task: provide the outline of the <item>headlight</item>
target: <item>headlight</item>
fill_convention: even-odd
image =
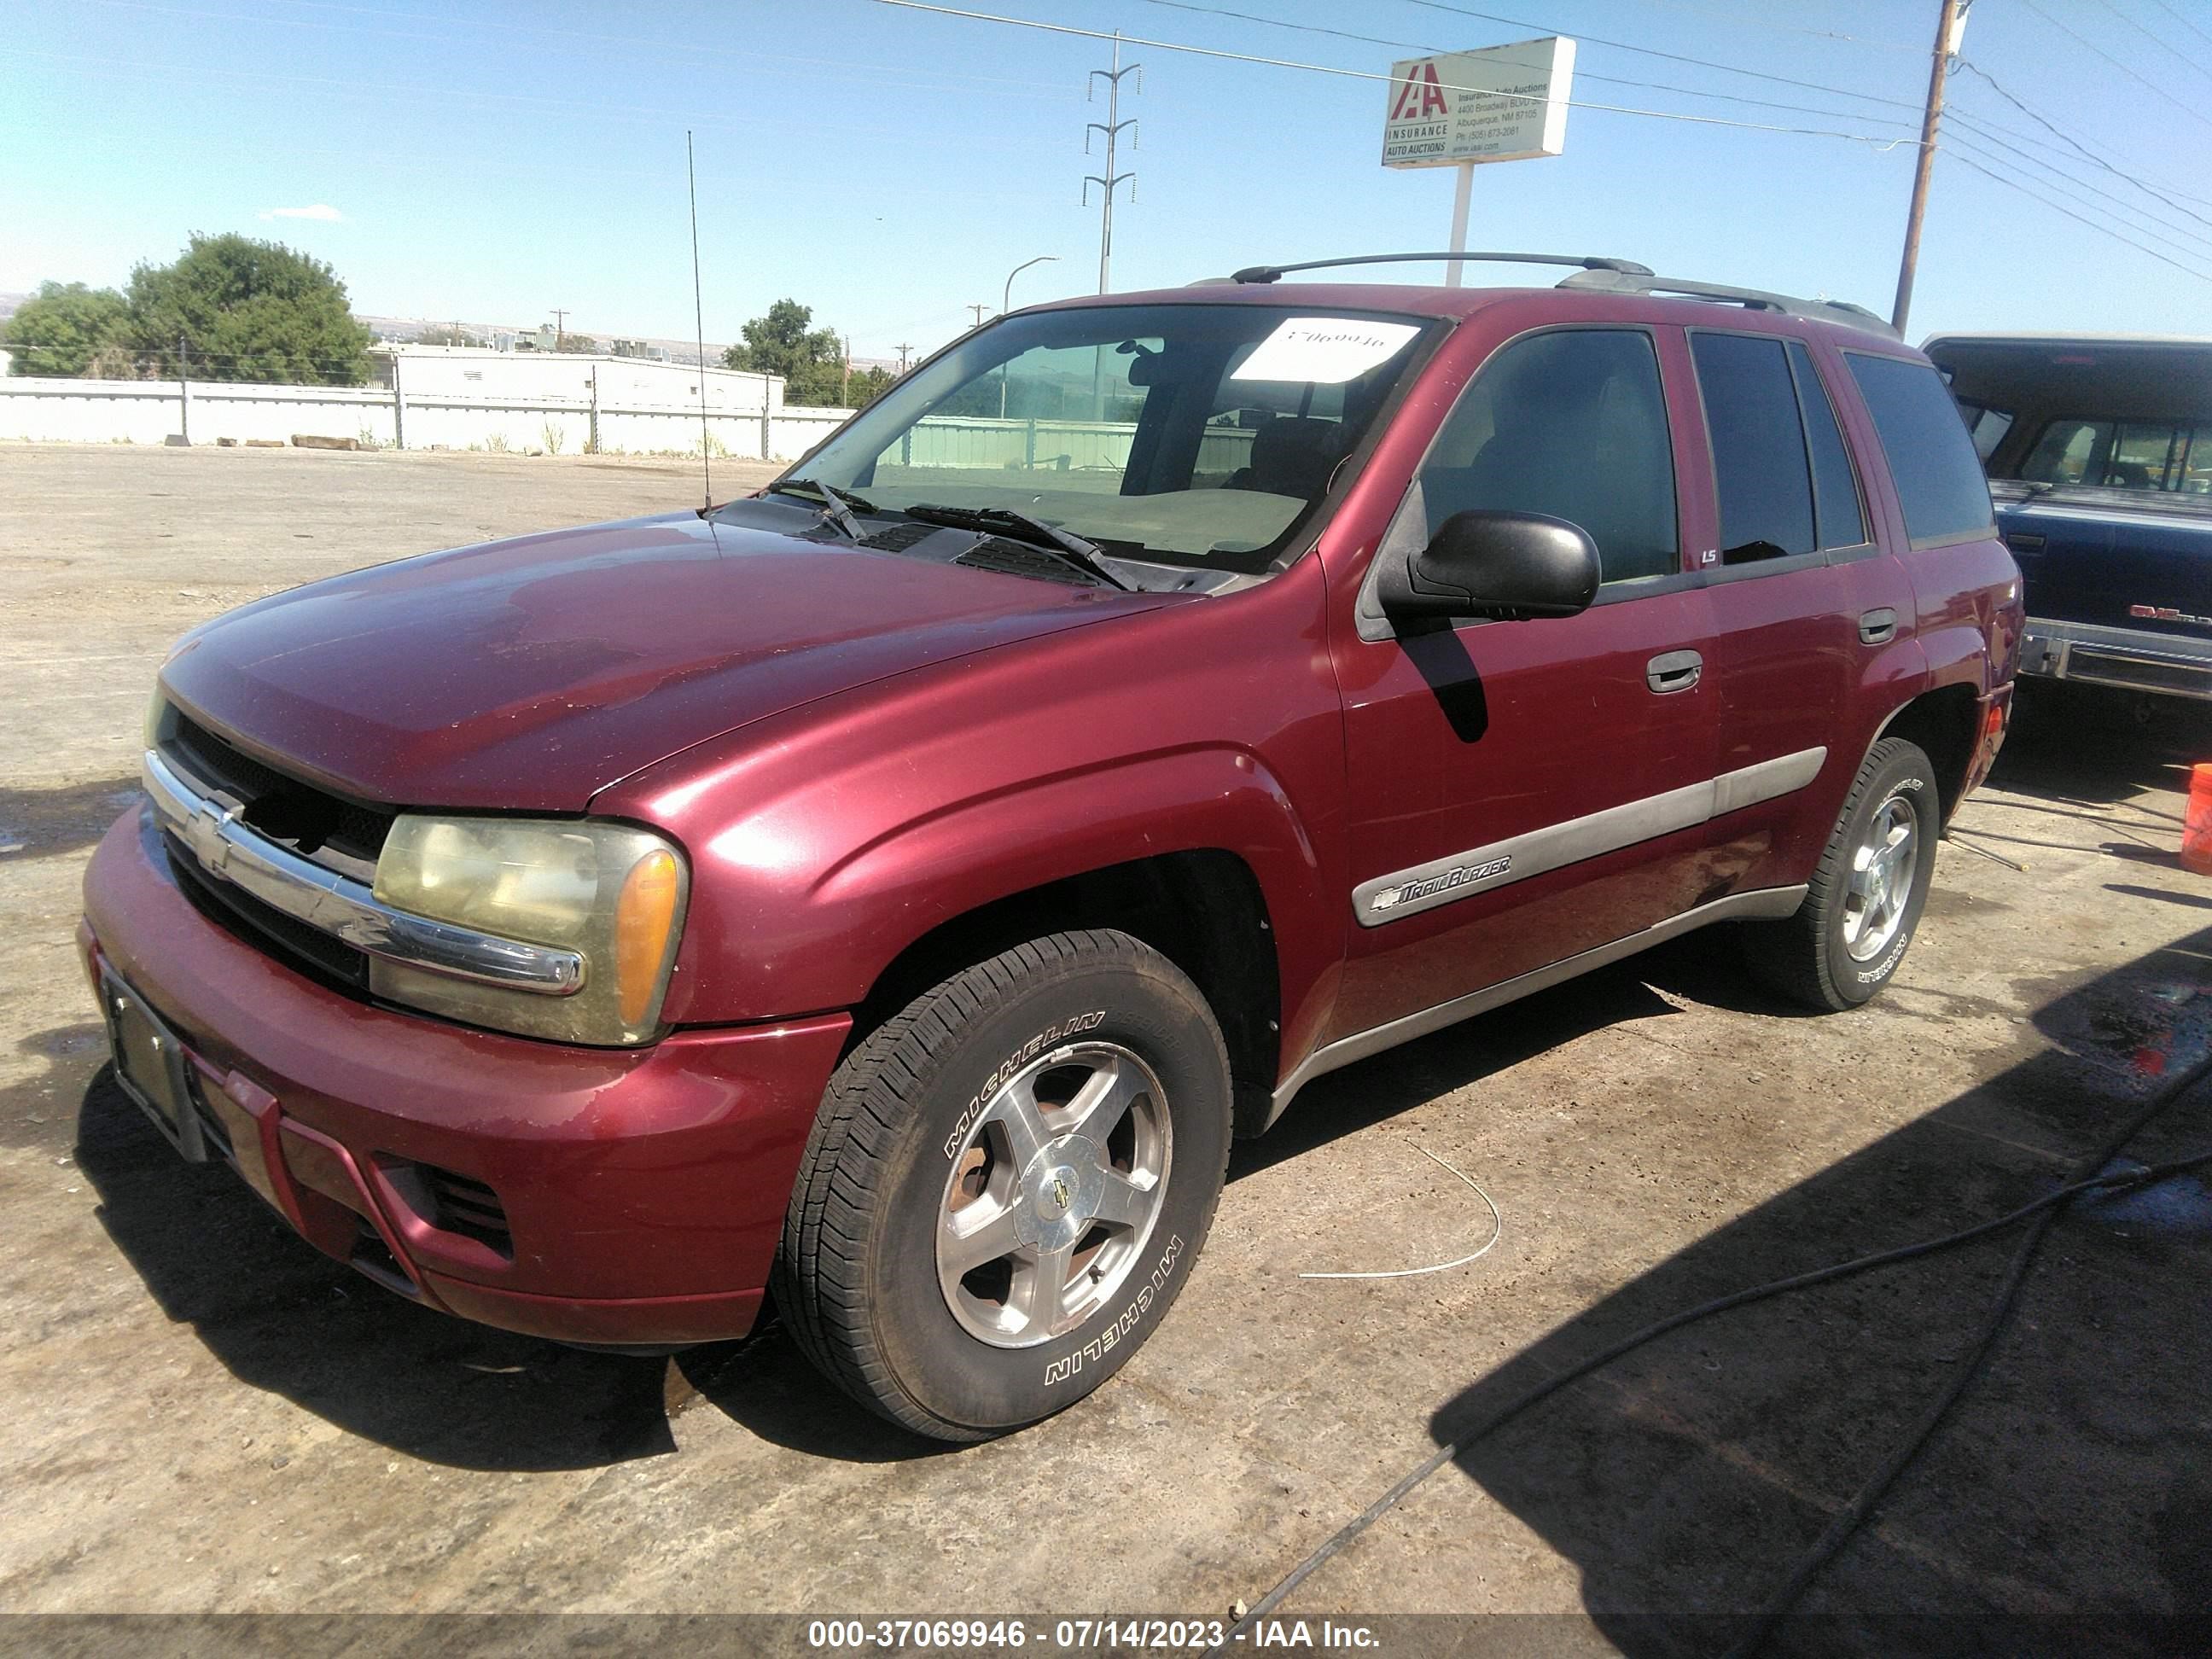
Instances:
[[[372,957],[371,988],[380,997],[456,1019],[526,1035],[588,1044],[635,1044],[659,1036],[660,1007],[681,933],[688,875],[681,854],[663,837],[639,827],[600,822],[441,817],[404,814],[395,820],[378,860],[375,896],[397,909],[509,939],[577,951],[586,963],[581,987],[571,995],[554,997],[468,981]]]

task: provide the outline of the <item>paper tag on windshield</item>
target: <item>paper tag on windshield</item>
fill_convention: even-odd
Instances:
[[[1419,331],[1414,325],[1321,317],[1297,317],[1283,321],[1229,378],[1232,380],[1341,385],[1387,361]]]

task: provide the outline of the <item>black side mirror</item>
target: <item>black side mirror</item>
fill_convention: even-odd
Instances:
[[[1601,580],[1601,556],[1586,531],[1567,520],[1534,514],[1477,510],[1457,513],[1446,520],[1425,548],[1383,566],[1376,594],[1384,613],[1394,619],[1481,617],[1510,620],[1576,615],[1590,605]]]

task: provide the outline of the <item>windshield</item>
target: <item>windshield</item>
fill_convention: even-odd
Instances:
[[[1310,514],[1404,372],[1425,320],[1243,305],[1094,307],[1017,316],[968,338],[894,386],[791,474],[866,498],[872,511],[896,513],[916,507],[1008,509],[1074,533],[1121,556],[1262,571]]]

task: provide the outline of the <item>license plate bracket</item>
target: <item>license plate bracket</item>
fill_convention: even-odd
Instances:
[[[188,1163],[205,1163],[208,1153],[193,1098],[191,1062],[183,1044],[139,995],[111,973],[102,975],[102,1011],[119,1086]]]

